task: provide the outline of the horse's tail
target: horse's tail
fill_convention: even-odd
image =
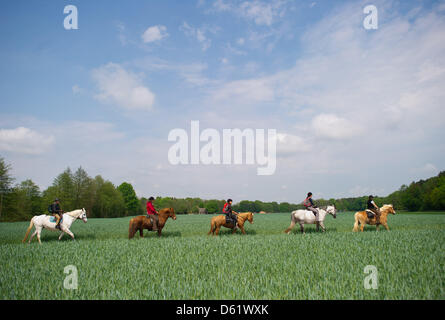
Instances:
[[[28,237],[28,236],[34,225],[33,219],[35,218],[33,217],[30,222],[30,224],[26,232],[24,239],[22,241],[24,244],[25,242]]]
[[[129,239],[132,239],[134,236],[136,229],[135,231],[134,223],[134,221],[135,223],[134,218],[132,218],[129,223]]]
[[[356,212],[354,216],[355,220],[354,226],[353,229],[354,232],[357,232],[359,227],[359,216],[358,218],[359,212]]]
[[[292,213],[291,216],[291,222],[290,226],[283,232],[289,234],[290,231],[292,230],[296,223],[295,220],[294,213]]]
[[[212,218],[211,223],[211,227],[209,232],[208,233],[209,236],[214,230],[215,228],[215,222]]]

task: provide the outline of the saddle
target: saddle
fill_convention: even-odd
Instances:
[[[53,223],[57,222],[56,221],[56,217],[52,216],[50,216],[50,220],[49,221]],[[60,220],[60,224],[63,220],[63,215]]]
[[[234,219],[230,218],[227,214],[226,216],[226,223],[229,224],[234,224],[234,226],[237,222],[236,218]]]
[[[368,209],[365,210],[365,211],[367,215],[368,218],[370,219],[374,218],[375,214],[374,212]]]

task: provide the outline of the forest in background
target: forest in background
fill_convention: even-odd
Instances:
[[[48,213],[48,207],[56,197],[60,199],[62,210],[69,211],[85,207],[90,218],[108,218],[130,216],[144,214],[147,200],[145,197],[138,198],[131,183],[124,182],[117,186],[99,175],[93,178],[81,167],[74,171],[68,168],[54,179],[53,184],[43,191],[30,179],[17,183],[10,173],[12,167],[0,156],[0,221],[19,221],[28,220],[35,215]],[[386,203],[392,203],[397,210],[417,211],[438,210],[445,210],[445,170],[436,176],[425,180],[413,182],[409,185],[402,185],[400,189],[385,197],[376,197],[375,201],[380,206]],[[157,196],[154,204],[157,209],[168,207],[174,208],[177,214],[185,214],[198,213],[199,208],[205,208],[209,214],[221,213],[226,199],[212,199],[163,197]],[[232,205],[234,210],[240,212],[250,211],[255,212],[263,211],[268,213],[289,212],[303,207],[301,203],[251,201],[243,200]],[[317,205],[322,206],[334,203],[339,211],[357,211],[365,208],[368,195],[367,196],[336,199],[315,199]]]

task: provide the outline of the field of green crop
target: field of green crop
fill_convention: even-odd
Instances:
[[[144,239],[127,239],[129,218],[105,219],[90,219],[86,225],[80,221],[74,223],[72,229],[78,241],[72,242],[67,235],[60,243],[55,232],[43,231],[41,247],[35,241],[30,245],[21,244],[28,222],[0,223],[0,299],[376,299],[445,299],[445,247],[445,214],[427,213],[389,215],[390,232],[383,230],[375,233],[375,227],[367,226],[364,233],[352,233],[353,213],[339,213],[336,220],[329,216],[325,222],[327,233],[315,232],[314,226],[306,226],[306,235],[301,235],[296,227],[290,236],[282,232],[290,223],[290,214],[255,215],[253,224],[246,223],[247,236],[230,235],[226,228],[218,237],[207,236],[211,216],[201,215],[178,216],[176,221],[168,220],[161,239],[146,230]],[[78,288],[74,290],[64,289],[64,268],[68,265],[75,265],[78,271]],[[378,270],[378,289],[364,289],[364,267],[373,264]]]

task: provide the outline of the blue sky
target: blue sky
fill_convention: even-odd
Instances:
[[[405,183],[434,175],[443,170],[445,121],[443,104],[445,88],[445,1],[263,1],[207,0],[194,1],[2,1],[0,13],[0,155],[13,165],[13,173],[19,181],[30,178],[45,189],[64,168],[83,166],[91,176],[100,174],[117,184],[127,180],[133,184],[139,196],[159,195],[164,196],[271,200],[297,202],[310,190],[317,197],[343,197],[370,194],[386,195]],[[203,128],[274,128],[280,133],[276,173],[271,176],[258,176],[253,165],[223,166],[173,166],[168,161],[168,133],[175,128],[189,129],[191,120],[199,120]],[[378,8],[379,26],[377,30],[364,30],[362,23],[364,17],[363,8],[371,3]],[[65,30],[63,8],[69,4],[77,5],[79,30]]]

